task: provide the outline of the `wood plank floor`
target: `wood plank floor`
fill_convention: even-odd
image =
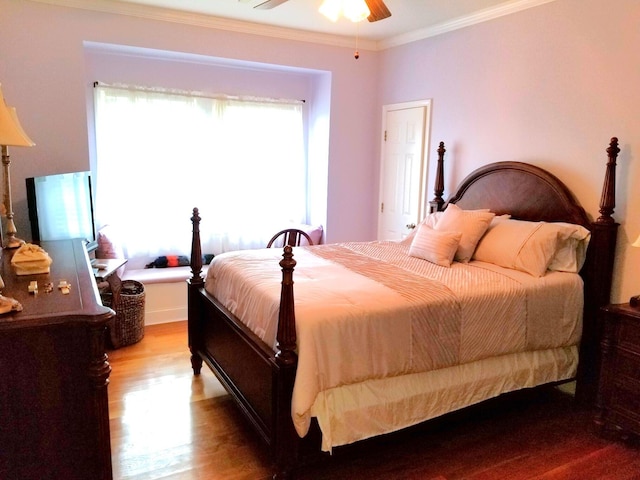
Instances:
[[[378,480],[400,479],[415,480],[545,480],[640,479],[640,449],[636,443],[624,443],[599,438],[592,433],[589,412],[575,408],[569,396],[553,388],[512,396],[403,432],[337,450],[332,457],[302,469],[297,477],[301,480],[357,479]],[[209,370],[204,367],[201,376],[191,374],[185,322],[148,326],[144,338],[140,343],[109,352],[112,371],[109,389],[110,420],[114,479],[145,480],[151,479],[192,480],[258,480],[271,478],[271,471],[266,450]]]

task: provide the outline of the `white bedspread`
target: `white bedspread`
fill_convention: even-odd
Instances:
[[[368,242],[295,248],[294,290],[299,359],[291,413],[298,433],[304,437],[309,427],[313,407],[320,393],[351,385],[447,369],[495,357],[576,345],[580,339],[582,310],[582,281],[577,274],[554,272],[537,279],[524,273],[479,262],[455,263],[448,269],[408,255],[408,245],[394,242]],[[282,252],[279,248],[227,253],[217,256],[208,269],[205,288],[254,331],[267,344],[274,346],[281,284],[281,272],[278,265]],[[320,415],[327,408],[316,405],[313,415]],[[319,418],[323,433],[329,422]]]

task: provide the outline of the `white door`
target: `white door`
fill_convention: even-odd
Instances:
[[[383,106],[383,138],[381,150],[380,191],[378,230],[378,240],[399,240],[407,236],[425,215],[427,202],[426,197],[429,119],[430,115],[430,101]]]

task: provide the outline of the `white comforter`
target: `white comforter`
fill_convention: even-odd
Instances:
[[[479,262],[455,263],[448,269],[408,255],[408,245],[394,242],[368,242],[295,248],[294,290],[299,360],[292,405],[292,415],[298,433],[304,437],[309,427],[312,408],[320,393],[342,386],[433,371],[495,357],[575,345],[580,339],[582,308],[582,281],[577,274],[554,272],[537,279],[524,273]],[[227,253],[217,256],[208,269],[205,288],[254,331],[267,344],[274,346],[281,284],[281,272],[278,265],[282,252],[279,248]]]

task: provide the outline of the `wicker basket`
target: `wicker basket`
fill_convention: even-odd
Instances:
[[[102,294],[102,301],[104,305],[113,309],[116,314],[109,323],[108,327],[110,343],[113,348],[117,348],[139,342],[144,336],[145,293],[143,284],[134,280],[123,280],[119,292],[108,292]]]

